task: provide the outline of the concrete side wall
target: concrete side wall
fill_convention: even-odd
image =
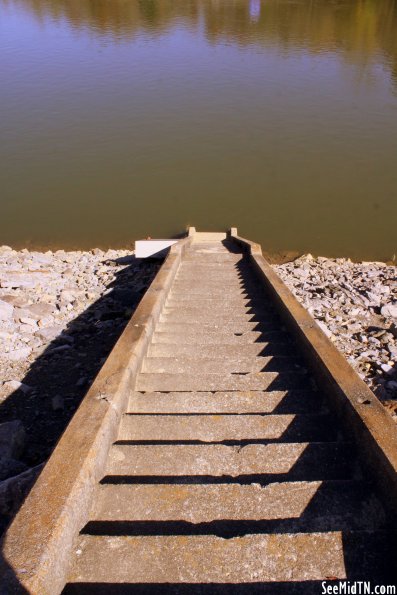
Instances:
[[[95,486],[103,472],[109,449],[116,436],[121,416],[127,406],[129,393],[134,388],[136,376],[140,370],[143,358],[185,250],[192,241],[191,235],[173,245],[167,258],[88,392],[45,467],[37,482],[4,537],[2,551],[2,593],[28,593],[40,595],[54,595],[61,592],[64,585],[71,550],[75,536],[87,522]]]
[[[325,392],[331,408],[338,416],[348,435],[353,437],[363,467],[375,481],[392,523],[397,531],[397,513],[395,505],[397,497],[397,427],[382,405],[320,328],[304,307],[296,299],[263,256],[259,245],[239,237],[236,228],[231,228],[230,237],[241,246],[250,256],[259,278],[273,299],[281,316],[301,347],[321,390]]]

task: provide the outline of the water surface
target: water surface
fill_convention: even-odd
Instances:
[[[392,258],[397,250],[397,3],[391,0],[0,0],[0,244],[61,247],[123,246],[140,237],[169,237],[193,223],[199,229],[216,230],[238,225],[240,234],[258,241],[269,251],[293,250],[370,259]]]

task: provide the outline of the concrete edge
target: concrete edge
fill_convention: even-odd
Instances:
[[[309,313],[298,301],[263,256],[260,245],[239,237],[236,230],[232,228],[229,237],[240,245],[249,255],[259,277],[272,297],[283,320],[301,347],[319,386],[324,387],[329,404],[340,420],[346,432],[353,435],[357,447],[357,453],[364,468],[377,486],[378,492],[388,512],[395,531],[397,531],[397,513],[395,504],[397,496],[397,428],[395,423],[377,398],[321,329]]]
[[[1,593],[28,593],[40,595],[54,595],[61,592],[65,582],[71,551],[75,537],[87,521],[95,486],[103,472],[109,449],[116,436],[121,416],[127,405],[129,392],[134,388],[136,377],[140,370],[143,358],[185,250],[192,240],[195,231],[191,230],[190,235],[172,246],[166,259],[80,405],[23,505],[3,537],[1,569],[2,573]]]

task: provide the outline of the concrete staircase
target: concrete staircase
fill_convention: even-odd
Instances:
[[[316,387],[295,346],[273,310],[243,254],[227,243],[223,234],[197,234],[180,267],[120,426],[118,438],[109,455],[106,472],[98,488],[88,524],[77,538],[73,563],[65,593],[206,593],[320,593],[322,580],[346,579],[384,582],[388,572],[388,546],[383,511],[371,488],[360,472],[351,444],[325,406],[320,387]]]

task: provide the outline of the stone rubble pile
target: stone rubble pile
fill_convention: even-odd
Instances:
[[[0,423],[0,479],[0,514],[5,518],[11,513],[36,475],[41,463],[47,457],[82,398],[160,265],[149,261],[139,262],[128,250],[56,251],[41,252],[24,250],[17,251],[3,245],[0,249]],[[6,447],[7,441],[16,447]]]
[[[19,252],[3,246],[0,250],[0,322],[1,360],[11,362],[32,361],[45,349],[49,342],[59,336],[68,323],[102,295],[113,280],[118,268],[114,263],[119,259],[126,258],[129,252],[121,250],[110,250],[106,253],[97,249],[92,252],[66,252],[62,251],[41,253],[24,250]]]
[[[397,421],[397,267],[378,262],[354,263],[348,259],[313,258],[309,253],[289,263],[273,266],[280,276],[297,298],[308,310],[325,333],[334,343],[386,407]]]

